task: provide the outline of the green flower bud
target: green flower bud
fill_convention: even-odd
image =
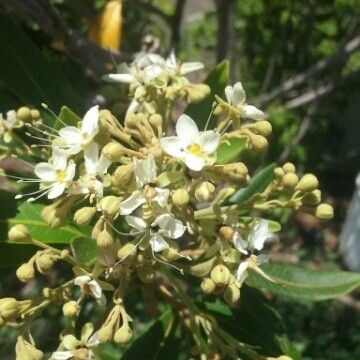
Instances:
[[[234,229],[229,226],[222,226],[219,230],[219,236],[221,240],[228,243],[232,243],[234,235]]]
[[[65,303],[62,308],[63,313],[65,317],[70,317],[68,318],[74,317],[78,314],[79,310],[79,306],[77,302],[73,300],[72,300]]]
[[[282,166],[284,167],[282,167],[286,174],[287,173],[295,173],[296,169],[294,165],[295,164],[293,164],[289,162],[286,163]]]
[[[240,297],[240,289],[234,284],[236,283],[231,283],[233,284],[228,285],[225,290],[223,294],[223,297],[225,301],[229,304],[232,304],[238,301]]]
[[[190,200],[189,193],[184,189],[176,189],[172,195],[172,203],[177,207],[183,207],[187,206]]]
[[[34,278],[35,274],[34,268],[32,264],[28,263],[24,263],[17,269],[16,274],[16,275],[20,281],[25,283],[28,282]]]
[[[212,270],[210,274],[210,276],[212,280],[216,285],[223,286],[227,285],[230,281],[232,277],[232,276],[228,268],[224,265],[219,265],[215,266]]]
[[[117,330],[114,336],[114,342],[118,343],[116,344],[124,345],[128,344],[132,337],[132,331],[130,327],[126,324],[125,324]]]
[[[16,113],[18,119],[24,122],[31,122],[32,119],[31,112],[30,108],[23,106],[18,109]]]
[[[286,173],[283,177],[282,181],[284,185],[285,186],[289,188],[295,188],[295,187],[298,183],[299,180],[298,177],[295,173]]]
[[[74,215],[74,221],[79,225],[88,225],[91,220],[96,212],[96,208],[94,207],[83,207],[76,211]]]
[[[116,142],[113,141],[109,143],[103,148],[102,152],[107,158],[113,162],[118,162],[123,155],[124,157],[125,152],[124,151],[124,146]]]
[[[278,167],[274,169],[274,172],[276,177],[281,179],[285,174],[285,171],[282,169],[284,168]]]
[[[216,286],[214,282],[211,278],[205,278],[202,282],[200,286],[201,286],[202,291],[206,294],[210,294],[215,290]]]
[[[321,191],[318,189],[316,189],[311,192],[305,194],[302,198],[302,203],[306,205],[313,206],[318,205],[321,201]]]
[[[18,224],[9,229],[8,236],[9,240],[16,242],[26,243],[30,243],[32,240],[28,229],[25,225],[21,224]]]
[[[113,217],[119,213],[119,209],[121,201],[121,198],[114,196],[106,196],[99,202],[99,206],[102,211],[108,216]]]
[[[312,174],[305,174],[300,180],[296,187],[296,190],[299,190],[305,192],[309,192],[314,190],[318,187],[319,183],[317,178]]]
[[[328,220],[332,219],[334,215],[334,211],[332,206],[326,203],[322,203],[317,206],[315,210],[315,216],[320,219],[324,220]]]
[[[54,256],[51,254],[47,252],[40,252],[36,257],[36,262],[37,268],[41,274],[47,274],[50,272],[54,265],[56,260]]]
[[[196,276],[202,278],[208,275],[210,272],[216,260],[216,258],[214,257],[210,258],[210,259],[200,263],[192,265],[189,267],[189,271],[191,275]]]
[[[206,181],[198,185],[195,190],[195,197],[197,201],[202,202],[209,201],[213,197],[215,190],[215,186],[211,183]]]
[[[120,188],[126,188],[131,184],[134,174],[133,165],[131,164],[127,164],[125,165],[119,166],[115,171],[112,178],[113,180],[114,185]]]
[[[14,298],[4,298],[0,299],[0,315],[3,319],[3,320],[7,321],[12,319],[18,315],[19,308],[19,304],[17,300]]]

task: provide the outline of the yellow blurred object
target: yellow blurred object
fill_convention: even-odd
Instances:
[[[105,49],[118,50],[120,49],[122,36],[122,26],[123,22],[122,13],[122,0],[109,0],[106,4],[101,11],[93,23],[90,28],[89,34],[89,38],[96,43]]]

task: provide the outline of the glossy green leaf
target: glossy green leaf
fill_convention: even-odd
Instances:
[[[172,325],[173,319],[173,315],[171,310],[167,310],[157,319],[150,324],[133,342],[125,352],[121,358],[121,360],[148,359],[156,360],[155,359],[161,360],[160,359],[159,355],[165,345],[168,338],[169,333],[167,331]]]
[[[266,188],[271,182],[274,178],[274,174],[275,164],[271,164],[266,167],[256,174],[250,181],[249,185],[245,188],[239,190],[229,199],[229,203],[233,204],[237,203],[238,204],[248,200],[255,194],[259,193],[265,190]]]
[[[229,76],[229,62],[226,60],[218,64],[209,74],[204,82],[205,84],[209,85],[211,91],[208,96],[198,103],[190,104],[185,111],[185,113],[194,119],[198,126],[200,130],[203,130],[209,115],[212,109],[212,105],[214,101],[214,96],[217,95],[222,96],[225,88],[228,82]],[[215,124],[215,118],[213,117],[209,122],[208,129],[214,128]]]
[[[95,242],[88,237],[89,238],[85,238],[81,237],[83,238],[77,238],[73,239],[71,244],[75,257],[76,262],[82,265],[87,266],[91,265],[92,263],[95,259],[97,255],[98,251],[98,249]]]
[[[256,347],[256,351],[263,355],[272,356],[289,355],[295,360],[301,359],[300,355],[290,342],[286,334],[286,330],[279,313],[272,306],[270,302],[258,291],[243,285],[241,291],[241,295],[239,303],[236,307],[230,308],[222,302],[218,301],[215,303],[205,303],[206,309],[216,316],[220,326],[230,334],[242,342]]]
[[[279,284],[273,283],[253,272],[247,281],[248,284],[257,288],[267,290],[275,294],[288,297],[302,301],[319,301],[338,297],[347,294],[360,286],[360,274],[341,271],[332,271],[310,270],[300,267],[270,263],[262,265],[262,270]]]
[[[47,57],[41,51],[13,20],[9,19],[5,14],[0,14],[0,47],[1,51],[0,62],[0,80],[4,86],[22,102],[25,104],[40,107],[41,103],[45,103],[54,111],[58,111],[63,103],[67,104],[78,109],[82,107],[82,101],[79,95],[64,74],[60,65],[56,63],[55,59],[51,60]]]
[[[246,147],[246,139],[242,138],[232,138],[230,139],[229,139],[225,142],[221,143],[217,151],[216,158],[216,163],[219,164],[226,164],[236,159]]]

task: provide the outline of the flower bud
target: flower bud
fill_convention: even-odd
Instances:
[[[117,258],[121,261],[126,261],[126,263],[131,263],[135,257],[136,255],[136,246],[134,243],[130,242],[128,242],[118,250],[117,254]]]
[[[180,257],[179,252],[179,246],[177,242],[170,239],[168,239],[167,242],[169,246],[165,249],[162,252],[162,256],[169,262],[176,260]]]
[[[222,241],[230,243],[233,241],[234,233],[234,229],[229,226],[222,226],[219,230],[219,236]]]
[[[300,180],[297,185],[295,190],[299,190],[305,192],[309,192],[314,190],[318,187],[319,183],[317,178],[312,174],[305,174]]]
[[[121,328],[117,330],[114,336],[114,342],[118,343],[116,344],[124,345],[128,344],[132,337],[132,331],[130,327],[126,324],[124,324],[124,325],[120,327]]]
[[[285,171],[282,169],[284,168],[278,167],[274,169],[274,173],[276,177],[281,179],[285,174]]]
[[[155,279],[156,271],[151,267],[147,266],[143,266],[139,268],[138,267],[137,273],[140,280],[145,283],[151,283]]]
[[[96,240],[102,231],[104,227],[105,222],[105,218],[104,217],[100,217],[95,224],[92,230],[91,237],[94,240]]]
[[[260,120],[250,126],[251,129],[253,130],[253,129],[260,135],[267,137],[271,134],[272,130],[272,126],[271,125],[268,121],[264,120]]]
[[[117,167],[117,168],[114,172],[113,176],[113,180],[114,184],[115,185],[121,188],[125,188],[129,186],[133,178],[134,173],[133,166],[132,164],[128,164]]]
[[[99,202],[99,206],[102,211],[108,216],[113,217],[119,213],[121,198],[114,196],[106,196]]]
[[[254,150],[258,151],[262,151],[266,150],[268,146],[268,142],[266,138],[261,135],[253,134],[249,135],[249,139],[251,143]]]
[[[302,198],[302,203],[306,205],[313,206],[318,205],[321,201],[321,191],[318,189],[317,189],[305,194]]]
[[[24,263],[17,269],[16,274],[16,275],[20,281],[25,283],[28,282],[34,278],[35,274],[34,268],[32,264],[28,263]]]
[[[112,322],[111,324],[105,325],[101,327],[97,334],[97,337],[101,344],[102,343],[106,343],[112,340],[114,335],[114,330]]]
[[[8,236],[9,240],[16,242],[23,242],[21,243],[31,242],[31,240],[32,240],[28,229],[25,225],[21,224],[18,224],[9,229]]]
[[[227,285],[230,281],[232,276],[228,268],[224,265],[219,265],[215,266],[212,270],[210,274],[210,276],[213,282],[217,285],[222,286]]]
[[[102,152],[107,158],[113,162],[118,162],[120,159],[124,154],[124,147],[120,144],[116,142],[113,141],[104,146]]]
[[[63,226],[67,223],[70,207],[71,203],[62,205],[61,202],[59,202],[54,204],[46,206],[42,209],[41,213],[41,217],[50,227],[55,228]]]
[[[223,297],[224,299],[229,305],[234,303],[238,301],[240,297],[240,289],[234,284],[236,283],[231,283],[233,284],[228,285],[225,290],[223,294]]]
[[[36,120],[40,118],[40,112],[36,109],[31,109],[31,116],[33,120]]]
[[[322,203],[318,205],[315,210],[315,216],[320,219],[324,220],[328,220],[333,218],[334,214],[334,211],[332,206],[326,203]]]
[[[237,162],[237,163],[228,164],[224,165],[219,165],[213,166],[213,170],[217,173],[222,175],[222,177],[227,179],[231,181],[242,182],[246,181],[246,178],[248,174],[248,170],[246,166],[241,162]]]
[[[7,321],[10,320],[18,315],[19,308],[19,304],[17,300],[14,298],[3,298],[1,299],[0,300],[0,317],[4,319],[3,320]]]
[[[287,173],[295,173],[296,169],[294,165],[295,164],[293,164],[289,162],[286,163],[282,166],[284,167],[282,167],[286,174]]]
[[[190,200],[189,194],[187,190],[183,189],[178,189],[174,191],[172,195],[172,203],[177,207],[183,207],[187,206]]]
[[[24,122],[31,122],[32,118],[31,111],[29,107],[23,106],[18,109],[16,113],[18,119]]]
[[[63,313],[65,317],[70,317],[68,318],[74,317],[78,314],[79,308],[79,307],[76,301],[72,300],[65,303],[62,308]]]
[[[149,118],[149,120],[148,120],[151,126],[156,129],[160,128],[162,125],[162,118],[160,114],[152,114]]]
[[[186,85],[185,89],[187,94],[187,98],[188,102],[193,103],[199,102],[200,101],[210,93],[210,89],[208,85],[204,84],[192,84],[190,83]]]
[[[215,290],[216,286],[214,282],[211,278],[205,278],[202,282],[200,286],[201,286],[202,291],[206,294],[210,294]]]
[[[96,212],[96,208],[94,207],[83,207],[76,211],[74,215],[74,221],[79,225],[86,225],[89,223]]]
[[[37,268],[41,274],[47,274],[50,272],[54,265],[56,260],[54,256],[51,254],[47,252],[40,252],[36,257],[36,262]]]
[[[286,173],[283,177],[282,181],[284,185],[285,186],[292,189],[293,187],[294,189],[299,180],[297,175],[294,173]]]
[[[16,356],[16,360],[42,360],[44,355],[42,351],[38,350],[37,348],[27,341],[21,336],[19,336],[15,347]]]
[[[102,230],[96,239],[96,242],[99,247],[104,248],[111,246],[113,244],[114,240],[113,241],[112,231],[109,224],[105,223],[104,225],[103,232]]]
[[[211,183],[206,181],[198,185],[195,190],[195,197],[197,201],[202,202],[208,201],[213,197],[215,190],[215,186]]]

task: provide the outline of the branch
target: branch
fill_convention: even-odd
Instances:
[[[132,57],[130,54],[115,52],[109,50],[105,50],[82,35],[70,27],[61,16],[57,10],[48,2],[44,0],[0,0],[0,6],[10,13],[26,22],[35,22],[39,25],[41,30],[53,40],[63,42],[70,58],[84,67],[88,74],[97,78],[108,71],[107,64],[111,63],[111,59],[115,59],[118,62],[131,61]]]

